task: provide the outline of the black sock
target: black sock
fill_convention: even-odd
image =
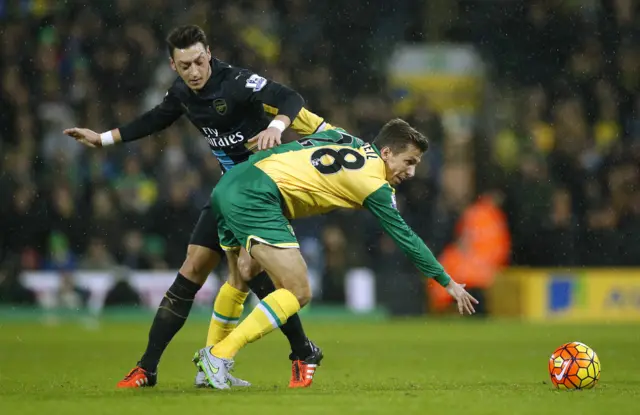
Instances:
[[[293,355],[299,359],[304,359],[312,353],[311,347],[308,341],[298,314],[296,314],[289,317],[286,323],[279,327],[287,338],[290,344]],[[268,295],[275,291],[275,286],[269,277],[266,272],[262,272],[252,279],[248,284],[250,288],[257,296],[261,300]]]
[[[194,298],[201,286],[189,280],[179,273],[178,274],[172,285],[166,293],[160,304],[150,330],[148,342],[146,350],[141,359],[139,365],[146,370],[155,372],[164,351],[174,336],[183,326],[188,316],[192,306]]]

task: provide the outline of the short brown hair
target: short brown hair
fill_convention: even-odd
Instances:
[[[197,43],[202,43],[205,47],[205,48],[209,46],[205,32],[198,25],[185,25],[174,28],[169,34],[166,39],[167,48],[171,57],[173,57],[173,53],[175,49],[185,49]]]
[[[397,153],[405,151],[408,145],[413,145],[423,152],[427,151],[429,146],[427,138],[421,133],[411,126],[404,120],[397,118],[388,122],[383,126],[373,142],[379,150],[388,146],[392,152]]]

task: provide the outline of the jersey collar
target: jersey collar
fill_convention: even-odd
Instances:
[[[382,156],[381,155],[380,151],[374,143],[369,144],[371,145],[371,146],[374,150],[378,156]]]

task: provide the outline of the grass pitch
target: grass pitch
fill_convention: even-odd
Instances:
[[[534,325],[515,322],[423,319],[379,322],[307,323],[307,332],[324,350],[325,358],[312,389],[291,391],[287,387],[290,370],[286,340],[277,332],[243,350],[237,357],[235,374],[254,383],[251,389],[226,391],[196,390],[192,386],[195,371],[189,359],[205,339],[207,322],[190,321],[169,347],[160,366],[158,387],[138,390],[115,390],[115,383],[132,367],[143,350],[150,321],[132,323],[102,322],[99,327],[88,328],[78,324],[51,326],[33,323],[0,323],[0,414],[15,414],[169,414],[174,415],[258,413],[262,415],[295,413],[314,414],[580,414],[640,414],[640,330],[634,325]],[[551,388],[547,372],[548,356],[561,344],[573,340],[582,341],[595,349],[601,359],[603,370],[600,383],[593,391],[559,392]]]

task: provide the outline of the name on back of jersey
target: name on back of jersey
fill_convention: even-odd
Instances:
[[[377,153],[369,143],[365,143],[362,147],[365,152],[366,158],[367,160],[372,159],[377,159],[378,157]]]

